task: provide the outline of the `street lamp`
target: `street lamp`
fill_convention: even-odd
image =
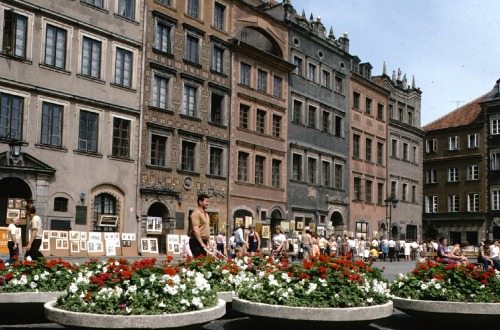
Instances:
[[[400,201],[393,196],[390,196],[390,197],[384,200],[384,201],[386,208],[386,216],[387,214],[387,207],[389,211],[388,224],[388,235],[392,236],[392,207],[393,208],[397,208],[396,207],[398,203]]]
[[[9,143],[10,151],[10,156],[11,160],[14,165],[17,165],[22,158],[22,152],[21,150],[22,146],[22,142],[18,140],[14,139]]]

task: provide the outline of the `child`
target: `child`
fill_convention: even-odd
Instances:
[[[370,263],[373,263],[378,257],[378,249],[374,246],[373,245],[370,251]]]

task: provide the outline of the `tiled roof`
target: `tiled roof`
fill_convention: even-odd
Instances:
[[[487,93],[462,106],[442,117],[424,126],[423,129],[425,131],[430,131],[448,128],[463,126],[478,122],[483,119],[483,115],[482,108],[479,103],[485,100],[489,93]]]

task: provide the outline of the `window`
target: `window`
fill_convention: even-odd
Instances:
[[[492,171],[500,170],[500,151],[498,151],[490,154],[491,168]]]
[[[381,142],[377,142],[377,164],[379,165],[383,165],[384,156],[384,144]]]
[[[343,187],[343,166],[340,164],[335,164],[335,174],[334,172],[335,178],[335,188],[338,189],[342,189]]]
[[[115,84],[128,88],[132,87],[132,71],[133,57],[132,52],[127,50],[116,47],[115,70]]]
[[[158,2],[163,4],[167,6],[171,6],[171,0],[155,0]]]
[[[108,227],[98,226],[98,222],[102,215],[117,215],[118,206],[117,199],[112,195],[108,193],[101,193],[96,196],[93,202],[93,210],[92,208],[93,215],[92,220],[93,224],[92,227],[92,231],[121,231],[114,226]]]
[[[330,162],[326,161],[322,161],[322,184],[327,187],[330,187],[331,183],[330,164]]]
[[[214,6],[214,27],[220,30],[225,30],[225,15],[226,7],[220,3],[216,2]]]
[[[413,162],[418,163],[419,159],[418,158],[418,150],[417,146],[413,146]]]
[[[303,76],[303,70],[302,66],[303,62],[302,58],[295,56],[294,55],[293,62],[293,63],[296,67],[294,71],[295,74],[301,76]]]
[[[496,135],[500,134],[500,118],[492,118],[491,121],[491,133],[492,135]]]
[[[468,148],[476,148],[478,147],[479,139],[478,134],[469,134],[468,137]]]
[[[211,97],[210,120],[210,122],[216,124],[220,125],[224,125],[225,123],[225,118],[226,100],[225,95],[214,92],[212,92]]]
[[[167,53],[172,53],[173,35],[173,28],[169,25],[163,23],[157,20],[156,24],[155,37],[154,48]]]
[[[293,105],[293,113],[292,122],[296,124],[300,124],[301,122],[302,103],[303,102],[297,101],[299,100],[294,100]]]
[[[398,109],[399,115],[399,121],[404,122],[404,112],[402,108],[400,108]]]
[[[458,182],[459,180],[458,168],[449,168],[448,173],[448,182]]]
[[[372,139],[368,138],[367,137],[365,144],[366,142],[365,151],[365,156],[366,161],[372,162]]]
[[[356,237],[362,237],[366,238],[369,236],[368,231],[368,225],[370,225],[366,222],[356,222]]]
[[[54,211],[59,212],[67,212],[68,210],[68,199],[66,198],[60,197],[56,197],[54,200]]]
[[[181,170],[189,171],[194,172],[196,168],[195,160],[196,152],[196,148],[197,144],[194,142],[185,140],[181,140]]]
[[[472,165],[468,167],[467,174],[467,180],[478,180],[479,178],[479,166],[477,165]]]
[[[357,110],[360,108],[360,94],[356,92],[353,92],[353,108]]]
[[[84,2],[92,5],[96,7],[103,8],[104,2],[104,0],[83,0]]]
[[[281,125],[282,117],[277,115],[273,115],[273,122],[272,133],[273,137],[278,138],[282,137],[281,136]]]
[[[343,118],[340,116],[335,116],[335,127],[334,136],[339,137],[339,138],[343,137]]]
[[[150,165],[164,167],[166,166],[166,153],[167,141],[167,137],[154,134],[153,133],[151,137],[150,156]]]
[[[267,92],[267,72],[259,69],[258,72],[258,91],[265,92]]]
[[[47,102],[43,102],[42,105],[41,132],[41,136],[40,143],[46,145],[61,147],[62,143],[63,111],[63,106]]]
[[[437,140],[435,139],[429,139],[431,140],[426,140],[426,153],[435,153],[437,150]]]
[[[353,137],[353,157],[356,158],[360,158],[360,136],[356,134],[354,134]]]
[[[191,34],[187,34],[186,37],[186,41],[184,59],[193,63],[199,64],[200,63],[199,56],[199,45],[200,41],[199,37],[195,36]]]
[[[476,231],[467,231],[466,234],[466,240],[469,244],[471,246],[479,245],[478,236],[479,238],[478,232]]]
[[[316,178],[317,164],[317,160],[314,158],[308,157],[308,183],[314,184],[315,182],[316,184]]]
[[[184,86],[183,103],[182,114],[193,117],[196,117],[198,104],[197,99],[198,87],[193,85],[185,84]]]
[[[404,201],[408,201],[408,184],[404,183],[402,185],[402,200]]]
[[[4,10],[4,17],[3,40],[3,52],[10,54],[17,57],[26,58],[27,56],[28,23],[28,17],[16,13],[12,10]]]
[[[397,196],[397,182],[395,181],[391,181],[391,192],[390,196],[395,197]]]
[[[276,188],[280,188],[281,186],[281,161],[276,159],[273,159],[272,162],[272,187]]]
[[[367,115],[372,115],[372,100],[370,98],[366,98],[366,111],[365,111]]]
[[[95,79],[100,79],[101,61],[101,51],[102,43],[98,40],[92,39],[88,37],[83,37],[82,54],[82,61],[81,74]]]
[[[240,84],[250,87],[250,76],[251,66],[245,63],[240,63]]]
[[[353,190],[354,195],[353,196],[354,200],[358,201],[361,200],[361,178],[357,177],[355,177],[354,180],[354,192]]]
[[[412,197],[411,195],[412,200],[411,201],[412,203],[416,203],[417,199],[417,186],[413,185],[412,186]]]
[[[330,81],[330,72],[326,71],[327,70],[322,70],[321,83],[322,86],[327,88],[329,89],[331,84]]]
[[[426,183],[437,183],[437,169],[431,169],[426,171]]]
[[[264,173],[265,157],[261,156],[256,156],[255,159],[255,184],[263,185],[264,183]]]
[[[458,150],[458,137],[456,136],[452,137],[450,137],[449,140],[449,150]]]
[[[341,77],[337,77],[336,75],[335,80],[335,92],[343,95],[344,90],[343,89],[343,79]]]
[[[82,110],[80,111],[79,128],[79,140],[78,149],[81,151],[93,152],[97,152],[98,126],[99,114]]]
[[[492,210],[500,210],[500,190],[495,189],[491,191],[491,196],[492,204],[491,206]]]
[[[131,128],[131,121],[121,118],[114,117],[113,120],[113,133],[112,154],[114,157],[129,158],[130,156],[130,150]]]
[[[392,119],[394,118],[394,107],[391,103],[389,106],[389,118]]]
[[[377,186],[377,204],[382,205],[384,202],[384,184],[382,183],[378,183]]]
[[[467,195],[467,211],[470,212],[478,212],[479,210],[479,194],[477,193],[471,193]]]
[[[379,103],[377,109],[377,119],[381,121],[385,120],[384,119],[384,105]]]
[[[308,113],[308,127],[311,128],[315,129],[316,127],[316,120],[317,108],[313,106],[309,106]]]
[[[449,198],[449,212],[459,212],[459,195],[450,195]]]
[[[212,54],[212,70],[218,73],[224,73],[224,66],[225,50],[224,48],[217,45],[213,45]]]
[[[261,134],[264,134],[265,132],[266,111],[264,111],[259,109],[257,110],[256,119],[256,131]]]
[[[134,20],[135,18],[135,0],[119,0],[118,3],[118,13],[119,15],[129,19]]]
[[[239,151],[238,156],[238,181],[247,182],[248,180],[248,153]]]
[[[409,161],[410,160],[409,157],[409,144],[407,143],[403,143],[403,160]]]
[[[51,25],[47,24],[46,32],[45,49],[45,53],[44,64],[55,67],[61,69],[65,69],[66,65],[66,49],[67,31],[61,28]]]
[[[250,108],[249,106],[242,104],[240,104],[239,119],[239,127],[241,128],[248,129],[249,112]]]
[[[331,125],[330,112],[328,111],[323,111],[322,114],[322,132],[329,133],[330,133],[331,127],[330,129]]]
[[[219,147],[214,146],[210,146],[209,157],[210,157],[209,162],[209,174],[219,176],[223,176],[223,165],[224,153],[224,149]]]
[[[292,179],[294,180],[301,181],[302,179],[302,155],[297,154],[293,154],[292,161]]]
[[[431,196],[426,196],[425,199],[425,212],[428,213],[437,213],[437,196],[435,195]]]
[[[413,114],[412,112],[408,112],[407,115],[408,123],[409,125],[413,125]]]
[[[190,17],[198,18],[199,12],[199,0],[187,0],[187,15],[192,16]]]
[[[391,142],[391,152],[392,152],[391,156],[394,158],[398,158],[398,141],[394,139],[392,139]]]
[[[153,79],[153,83],[151,95],[151,105],[154,107],[159,108],[164,110],[171,109],[171,105],[170,99],[171,101],[170,82],[170,78],[164,77],[154,73]]]
[[[365,201],[368,203],[372,203],[372,196],[373,182],[370,180],[366,180],[365,185]]]
[[[273,92],[273,96],[281,98],[282,96],[282,78],[277,76],[274,76]]]
[[[316,82],[316,65],[312,63],[308,63],[308,66],[307,79],[311,81]]]

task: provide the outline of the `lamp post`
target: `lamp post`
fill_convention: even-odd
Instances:
[[[22,152],[21,150],[22,146],[22,142],[18,140],[14,139],[13,139],[9,142],[10,152],[10,157],[13,164],[13,165],[17,165],[22,158]]]
[[[387,208],[389,212],[388,223],[388,235],[389,237],[392,236],[392,208],[396,208],[397,205],[399,201],[400,200],[396,199],[393,195],[388,198],[384,200],[384,201],[386,208],[386,215],[387,213]]]

